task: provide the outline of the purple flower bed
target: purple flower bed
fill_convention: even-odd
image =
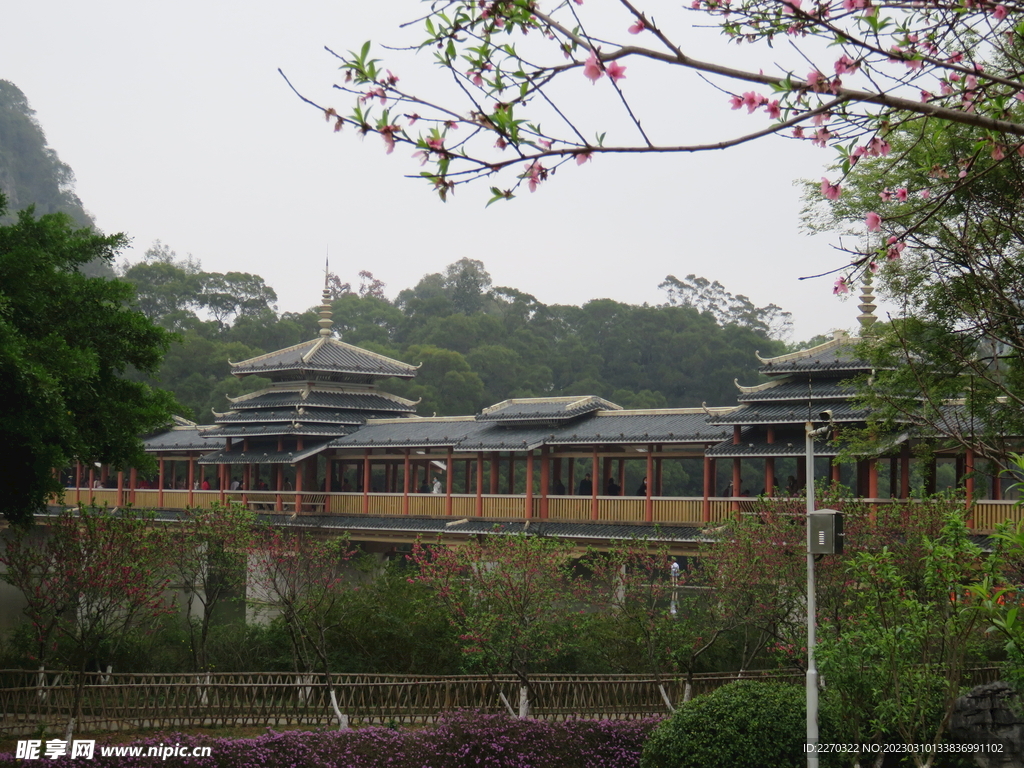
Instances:
[[[208,757],[101,756],[98,745],[93,760],[71,759],[66,756],[51,760],[41,756],[39,765],[67,768],[128,768],[156,766],[202,768],[467,768],[631,768],[639,765],[642,745],[661,718],[632,721],[579,721],[556,724],[462,711],[449,716],[436,726],[413,730],[393,730],[379,726],[344,732],[300,732],[272,733],[252,739],[221,739],[199,736],[165,734],[132,743],[146,753],[150,746],[180,745],[190,751],[194,746],[209,746],[212,753]],[[0,755],[0,768],[17,765],[25,768],[37,760],[18,760],[10,754]]]

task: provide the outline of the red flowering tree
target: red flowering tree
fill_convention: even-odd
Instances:
[[[255,518],[252,512],[237,504],[224,506],[215,503],[211,509],[192,508],[185,511],[174,526],[168,528],[168,553],[171,569],[184,592],[185,606],[184,616],[194,671],[208,671],[207,643],[212,619],[223,603],[245,587],[247,557],[254,535]]]
[[[984,177],[969,161],[978,153],[1000,159],[1021,150],[1024,128],[1017,102],[1024,99],[1016,35],[1022,8],[996,0],[940,0],[910,4],[896,0],[693,0],[685,6],[653,8],[634,0],[544,3],[539,0],[456,0],[429,4],[420,18],[424,31],[411,47],[432,57],[447,81],[428,93],[405,88],[397,66],[374,57],[370,43],[339,58],[346,77],[335,87],[356,97],[349,109],[317,104],[336,131],[348,125],[363,133],[378,133],[388,152],[407,145],[423,168],[419,173],[443,199],[458,185],[487,180],[493,201],[512,198],[523,186],[533,192],[563,166],[586,163],[604,154],[679,153],[721,149],[776,134],[833,149],[838,160],[835,175],[822,180],[821,193],[830,200],[842,194],[842,178],[861,158],[885,156],[891,150],[887,135],[896,128],[928,121],[962,125],[973,137],[974,155],[944,159],[933,171],[930,187],[911,191],[938,206],[951,193]],[[668,91],[684,101],[687,84],[697,87],[701,81],[721,91],[722,106],[751,114],[751,130],[709,142],[692,140],[700,120],[666,121],[655,92]],[[880,214],[870,210],[863,220],[867,234],[878,232],[853,259],[851,273],[896,247],[915,222],[903,221],[891,232]],[[707,43],[694,28],[718,25],[725,42],[759,49],[762,61],[744,67],[726,47],[707,59],[692,55],[697,45]]]
[[[742,619],[728,601],[721,600],[709,586],[699,563],[682,569],[665,547],[641,540],[624,542],[606,553],[594,553],[587,559],[593,574],[594,591],[591,598],[604,609],[603,615],[610,625],[608,642],[616,646],[625,646],[631,654],[641,653],[645,667],[656,679],[667,707],[671,710],[675,707],[665,688],[663,677],[683,673],[687,677],[683,700],[690,701],[693,675],[724,634],[739,625]]]
[[[351,576],[347,566],[357,551],[349,545],[348,537],[320,538],[306,531],[268,528],[255,537],[249,551],[249,600],[259,609],[268,609],[276,613],[282,621],[292,647],[295,669],[306,687],[300,688],[300,700],[308,700],[314,672],[321,673],[340,727],[346,727],[347,718],[338,708],[332,679],[331,650],[335,630],[341,623],[340,609],[347,578]]]
[[[169,583],[165,530],[133,512],[119,514],[93,507],[83,507],[75,511],[64,509],[59,516],[50,520],[47,528],[12,528],[0,557],[4,580],[22,591],[27,601],[25,611],[34,628],[41,668],[60,650],[63,661],[78,674],[65,738],[70,739],[80,715],[87,662],[112,649],[135,629],[154,627],[156,618],[173,609],[163,598]]]
[[[419,570],[419,580],[431,587],[448,612],[449,618],[459,632],[469,664],[484,670],[487,674],[512,673],[520,680],[519,718],[528,716],[531,700],[536,699],[531,684],[531,674],[572,648],[577,639],[582,613],[580,602],[586,590],[572,571],[572,544],[563,540],[529,535],[502,535],[494,534],[455,546],[415,544],[412,557]],[[504,694],[498,693],[510,714],[516,714]]]

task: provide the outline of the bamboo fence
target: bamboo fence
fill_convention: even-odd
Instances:
[[[88,672],[83,691],[81,730],[168,729],[238,726],[280,727],[289,726],[337,726],[324,676],[291,673],[109,674]],[[515,706],[520,692],[517,678],[472,676],[426,677],[395,675],[338,674],[331,676],[338,706],[350,724],[403,724],[436,722],[445,712],[466,708],[495,713],[506,710],[499,693]],[[532,682],[531,717],[555,721],[579,719],[632,719],[668,713],[657,679],[640,675],[539,675]],[[70,715],[76,680],[75,673],[0,670],[0,733],[10,735],[60,731]],[[737,679],[736,673],[697,674],[692,680],[695,696]],[[742,677],[803,684],[803,673],[745,672]],[[998,667],[971,669],[963,683],[972,686],[998,679]],[[677,703],[683,699],[685,677],[661,680],[669,700]]]

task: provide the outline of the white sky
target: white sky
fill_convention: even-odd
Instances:
[[[380,138],[333,133],[317,112],[294,97],[276,71],[279,66],[308,97],[347,112],[350,99],[332,90],[338,62],[322,49],[353,50],[367,39],[385,42],[410,39],[397,26],[423,10],[415,0],[293,0],[179,0],[173,3],[144,0],[34,0],[7,4],[0,36],[0,79],[10,80],[25,92],[52,146],[77,174],[77,192],[104,231],[123,231],[133,238],[134,259],[158,238],[183,256],[191,252],[207,270],[259,273],[278,292],[280,311],[300,311],[318,303],[325,252],[330,249],[332,270],[355,285],[363,268],[386,282],[389,296],[463,256],[482,260],[495,281],[533,294],[542,302],[580,304],[602,296],[630,303],[665,301],[657,286],[667,274],[704,276],[761,306],[773,302],[794,313],[794,340],[856,325],[856,303],[831,296],[832,278],[799,282],[797,278],[841,265],[828,237],[811,237],[799,232],[800,197],[794,179],[819,179],[831,153],[777,138],[722,152],[685,156],[598,158],[582,168],[568,167],[533,193],[485,209],[488,185],[460,188],[450,203],[441,204],[422,182],[402,178],[420,169],[405,147],[387,157]],[[730,111],[726,97],[693,80],[664,81],[656,72],[628,62],[624,93],[649,110],[644,124],[667,139],[725,138],[763,126],[763,118]],[[395,65],[403,84],[430,83],[433,65],[423,56],[417,64]],[[607,98],[607,79],[593,86],[580,75],[569,99]],[[751,55],[720,42],[712,32],[711,47],[731,62]],[[653,1],[645,6],[673,13],[678,4]]]

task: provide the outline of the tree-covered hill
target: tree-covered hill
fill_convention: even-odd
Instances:
[[[46,137],[26,97],[18,87],[9,81],[0,80],[0,192],[6,196],[8,204],[7,212],[0,220],[0,224],[9,224],[15,221],[17,212],[33,205],[37,216],[53,213],[65,213],[80,227],[94,227],[94,220],[85,210],[74,190],[75,175],[70,166],[61,161],[56,151],[47,145]],[[96,261],[81,267],[84,273],[91,276],[113,276],[110,267],[104,261]]]
[[[415,381],[385,381],[387,391],[420,401],[421,415],[467,414],[509,397],[596,394],[626,407],[647,408],[732,404],[736,396],[734,378],[748,384],[757,382],[755,350],[766,356],[785,352],[784,343],[771,337],[788,317],[777,307],[755,308],[745,297],[729,294],[723,286],[689,275],[684,281],[671,277],[667,303],[637,306],[599,298],[580,306],[546,305],[514,287],[494,287],[483,262],[464,258],[387,299],[383,284],[365,270],[356,288],[330,275],[335,330],[346,341],[422,367]],[[265,385],[261,380],[238,381],[230,376],[228,360],[236,361],[313,338],[317,332],[317,307],[302,313],[275,313],[276,294],[259,276],[246,273],[206,273],[194,258],[182,258],[158,242],[140,263],[124,267],[121,277],[137,286],[139,306],[155,321],[181,335],[167,357],[157,384],[169,390],[203,423],[228,406],[225,398]]]

